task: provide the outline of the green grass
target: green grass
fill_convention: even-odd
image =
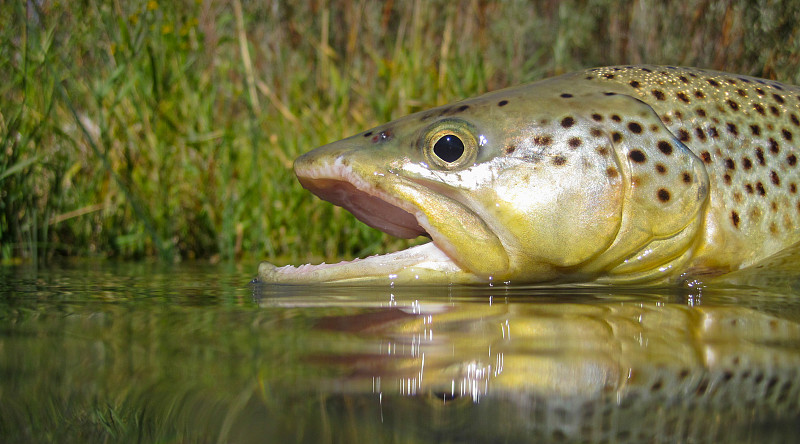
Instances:
[[[281,262],[371,254],[407,245],[362,225],[346,212],[316,199],[298,186],[290,169],[292,159],[305,151],[411,112],[487,91],[589,66],[635,63],[653,63],[700,66],[800,83],[800,5],[795,1],[734,2],[584,1],[376,2],[344,0],[325,2],[223,2],[182,0],[171,2],[12,2],[0,11],[0,163],[0,256],[4,261],[43,260],[61,256],[86,256],[236,259],[243,256],[272,259]]]

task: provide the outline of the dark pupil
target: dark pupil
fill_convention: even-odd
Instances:
[[[445,135],[438,140],[435,144],[433,150],[436,155],[445,162],[450,163],[454,162],[462,156],[464,152],[464,144],[456,135]]]

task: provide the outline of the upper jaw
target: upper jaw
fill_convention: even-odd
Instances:
[[[298,178],[302,186],[322,199],[344,208],[351,212],[355,217],[369,226],[380,230],[396,237],[409,239],[428,234],[419,223],[415,215],[418,211],[377,188],[370,186],[348,172],[344,172],[341,177],[317,177],[305,176],[298,173]]]

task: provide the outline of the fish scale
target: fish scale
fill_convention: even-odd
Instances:
[[[800,242],[800,205],[797,142],[800,132],[800,88],[762,79],[701,69],[643,65],[595,68],[496,92],[407,116],[310,152],[295,160],[295,171],[302,185],[324,199],[344,207],[368,225],[402,237],[429,236],[433,242],[399,252],[335,264],[277,267],[264,262],[259,269],[259,279],[271,282],[490,282],[517,283],[548,282],[603,282],[616,283],[683,282],[724,274],[751,266]]]

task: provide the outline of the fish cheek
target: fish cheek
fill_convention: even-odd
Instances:
[[[524,272],[529,269],[533,272],[544,264],[555,268],[575,266],[603,252],[614,241],[621,222],[621,211],[624,194],[621,175],[614,156],[600,155],[593,150],[582,153],[574,153],[566,158],[563,165],[551,166],[524,164],[504,173],[499,179],[502,184],[498,189],[496,211],[500,225],[505,226],[513,248],[509,248],[512,267]]]

